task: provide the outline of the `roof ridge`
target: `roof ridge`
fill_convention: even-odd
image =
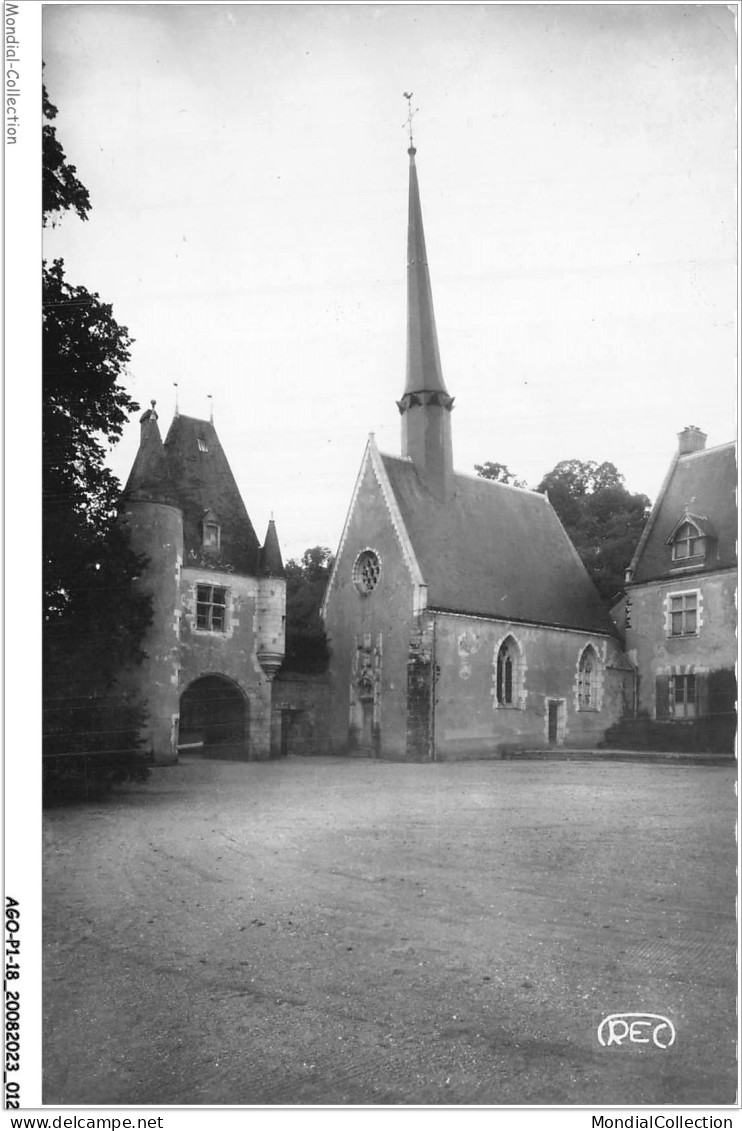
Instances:
[[[213,422],[204,418],[194,417],[180,412],[175,415],[173,419],[178,419],[209,425],[214,428]]]
[[[537,495],[547,500],[546,493],[537,491],[535,488],[526,487],[522,487],[497,480],[493,480],[483,476],[466,472],[454,471],[455,476],[489,484],[496,487],[500,487],[532,495]]]
[[[525,487],[519,487],[513,484],[509,484],[494,480],[490,480],[478,475],[454,470],[454,477],[467,479],[482,483],[487,483],[494,487],[500,487],[519,492],[532,496],[536,495],[548,501],[548,497],[544,492],[540,492],[533,488]],[[392,459],[409,466],[415,466],[410,457],[396,455],[389,453],[379,451],[379,455],[384,459]]]
[[[685,454],[679,457],[684,461],[693,459],[716,452],[729,447],[736,448],[736,440],[733,440],[702,449],[698,451]]]
[[[414,466],[412,459],[408,456],[404,456],[380,451],[379,449],[378,454],[385,459],[394,459],[401,463],[408,464]]]

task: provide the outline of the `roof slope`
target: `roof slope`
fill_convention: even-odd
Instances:
[[[736,501],[737,473],[734,442],[677,457],[649,520],[646,540],[640,545],[634,562],[632,582],[636,583],[669,576],[671,560],[667,542],[686,511],[716,538],[710,545],[704,564],[698,571],[736,567],[737,510]]]
[[[443,504],[425,489],[411,460],[385,455],[381,457],[428,589],[428,606],[438,609],[615,635],[615,629],[601,600],[556,514],[544,495],[456,473],[454,496]]]
[[[164,443],[164,452],[176,505],[182,509],[184,528],[184,564],[188,564],[189,557],[199,559],[203,554],[202,522],[207,511],[212,511],[221,528],[221,545],[217,555],[209,555],[215,567],[232,569],[240,573],[256,575],[258,567],[260,546],[225,454],[212,423],[178,414],[173,420]]]

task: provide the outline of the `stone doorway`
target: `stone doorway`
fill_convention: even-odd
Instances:
[[[180,703],[179,754],[192,754],[210,758],[248,758],[248,721],[249,710],[247,699],[235,683],[225,677],[217,675],[206,675],[192,682],[182,693]]]
[[[565,701],[562,699],[558,700],[550,699],[547,702],[547,740],[550,744],[559,745],[562,743],[564,736],[564,721]]]

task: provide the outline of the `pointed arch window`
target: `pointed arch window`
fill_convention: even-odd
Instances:
[[[521,653],[514,638],[510,636],[503,641],[498,651],[496,665],[496,697],[497,705],[501,707],[519,707],[521,703],[521,697],[523,677],[523,665]]]
[[[578,670],[578,710],[599,710],[598,697],[599,662],[597,654],[592,646],[588,645],[584,650],[580,658]]]

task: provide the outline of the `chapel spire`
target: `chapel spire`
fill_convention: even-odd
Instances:
[[[405,389],[402,399],[397,403],[402,417],[402,455],[411,458],[429,490],[444,501],[451,495],[453,481],[453,471],[450,415],[454,400],[448,393],[443,377],[438,344],[424,234],[414,145],[410,144],[408,151],[410,159],[407,258],[407,356]]]

